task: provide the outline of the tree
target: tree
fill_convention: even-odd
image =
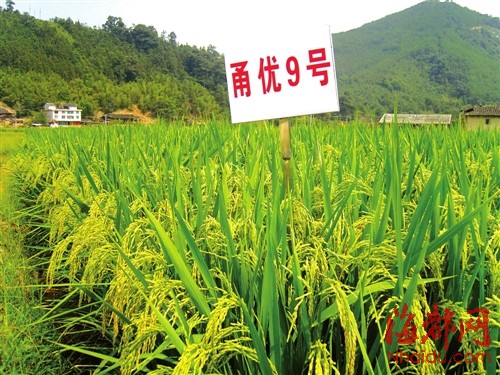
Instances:
[[[121,17],[108,16],[107,20],[106,21],[103,25],[103,29],[110,32],[114,32],[116,30],[122,30],[126,28],[124,23]]]
[[[48,125],[48,121],[47,116],[44,110],[41,110],[37,111],[31,111],[31,122],[35,124],[37,123],[45,125]]]
[[[175,33],[176,32],[170,32],[168,36],[168,41],[173,44],[176,45],[177,43],[177,37]]]
[[[10,12],[14,11],[15,2],[12,0],[6,0],[6,10]]]
[[[121,17],[108,16],[107,20],[106,21],[103,25],[103,30],[104,30],[113,34],[117,36],[121,39],[125,41],[129,41],[129,31],[126,26]]]
[[[139,51],[146,52],[150,51],[158,46],[159,40],[158,34],[156,30],[153,26],[148,26],[141,24],[137,24],[131,31],[132,40],[135,45]]]

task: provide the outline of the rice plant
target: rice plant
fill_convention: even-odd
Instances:
[[[55,291],[54,298],[44,300],[45,316],[39,321],[52,320],[60,327],[60,349],[94,360],[89,364],[94,373],[215,374],[398,374],[493,373],[498,364],[500,245],[500,133],[437,127],[419,128],[388,126],[307,124],[297,120],[292,126],[291,189],[284,189],[280,155],[279,128],[266,123],[235,126],[213,123],[195,128],[162,123],[147,126],[103,127],[71,129],[35,129],[27,133],[26,152],[17,159],[16,177],[24,208],[20,214],[33,233],[27,240],[44,267],[48,290]],[[449,342],[439,338],[420,340],[429,333],[423,327],[435,306],[453,313],[454,323],[478,321],[473,309],[489,310],[488,333],[492,340],[486,349],[477,344],[481,331],[451,336]],[[408,353],[437,351],[450,357],[457,353],[488,354],[490,361],[435,363],[394,360],[394,352]],[[419,341],[402,345],[386,337],[392,316],[405,306],[411,311]],[[401,319],[392,327],[395,333],[404,329]],[[74,369],[87,369],[80,360]]]

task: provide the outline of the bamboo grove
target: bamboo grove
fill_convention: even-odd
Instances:
[[[35,324],[51,320],[58,328],[58,347],[73,360],[75,372],[139,374],[412,374],[493,373],[499,361],[500,287],[500,132],[466,131],[460,128],[306,124],[298,120],[292,126],[292,189],[284,194],[277,127],[267,123],[235,126],[214,123],[191,127],[158,122],[154,125],[80,128],[28,129],[23,152],[16,156],[12,164],[28,250],[39,266],[42,316]],[[448,339],[420,340],[404,345],[386,340],[389,318],[406,305],[414,318],[417,338],[427,335],[422,323],[437,304],[440,311],[451,311],[455,325],[474,318],[469,312],[479,308],[488,309],[491,343],[486,349],[478,344],[485,330],[469,330],[459,338],[458,330]],[[390,354],[398,350],[407,353],[436,351],[450,359],[455,353],[487,354],[490,360],[455,363],[396,361]],[[401,331],[403,321],[397,321],[393,331]]]

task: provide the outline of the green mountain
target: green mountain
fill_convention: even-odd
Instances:
[[[120,18],[110,16],[101,28],[92,28],[70,19],[39,20],[27,14],[5,9],[0,11],[0,100],[16,110],[21,116],[36,113],[47,102],[76,102],[86,116],[95,116],[100,113],[137,107],[144,112],[170,119],[181,119],[228,114],[227,86],[225,77],[224,56],[211,47],[203,48],[177,44],[175,33],[158,33],[154,27],[140,24],[128,28]],[[500,103],[500,20],[459,6],[451,2],[434,1],[421,2],[413,7],[350,31],[333,35],[341,110],[342,115],[360,115],[375,118],[386,112],[392,112],[396,103],[400,113],[456,113],[467,105]]]
[[[22,116],[39,111],[46,102],[63,103],[73,102],[83,109],[83,116],[94,116],[100,113],[137,107],[144,112],[170,119],[183,119],[221,114],[228,110],[224,63],[223,56],[213,48],[200,48],[178,44],[174,32],[167,35],[158,33],[154,27],[140,24],[128,28],[120,18],[110,16],[102,28],[92,28],[70,19],[55,19],[51,21],[43,21],[19,12],[3,10],[0,14],[0,100],[13,108]]]
[[[350,31],[333,35],[341,108],[342,114],[351,114],[355,111],[365,115],[377,115],[392,111],[396,102],[400,113],[456,113],[466,105],[479,104],[500,104],[500,19],[475,12],[451,2],[425,1],[410,8]]]

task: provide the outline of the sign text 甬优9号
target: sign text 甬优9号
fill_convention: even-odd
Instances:
[[[300,31],[300,36],[287,32],[277,35],[272,35],[252,48],[238,50],[226,55],[226,72],[232,121],[236,123],[269,119],[338,111],[339,107],[334,59],[329,28],[313,28]]]

